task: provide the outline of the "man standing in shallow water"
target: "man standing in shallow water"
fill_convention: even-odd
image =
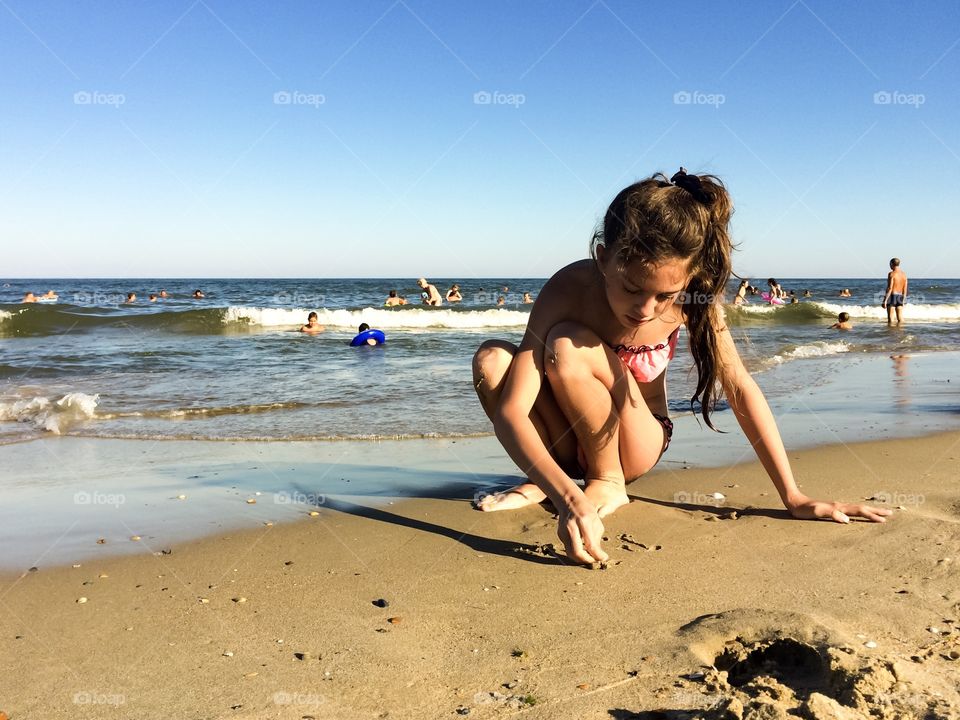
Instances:
[[[889,264],[891,271],[888,275],[887,285],[884,298],[881,307],[887,310],[888,324],[893,324],[893,309],[896,313],[896,323],[900,324],[902,320],[901,309],[907,296],[908,280],[906,275],[899,267],[901,262],[899,258],[892,258]]]

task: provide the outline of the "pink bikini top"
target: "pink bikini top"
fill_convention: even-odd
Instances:
[[[662,373],[674,356],[679,334],[679,325],[665,342],[652,346],[631,346],[619,345],[613,348],[621,360],[629,369],[639,384],[652,381]]]

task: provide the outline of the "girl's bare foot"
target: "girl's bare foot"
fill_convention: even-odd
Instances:
[[[516,509],[541,503],[546,497],[545,493],[533,483],[524,483],[508,490],[484,496],[475,501],[474,508],[486,512]]]
[[[585,495],[595,506],[600,519],[610,514],[630,502],[625,490],[625,481],[621,478],[594,478],[586,480]]]

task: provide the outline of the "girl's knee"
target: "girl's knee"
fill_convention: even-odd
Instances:
[[[473,357],[473,369],[475,381],[490,380],[495,386],[500,380],[505,375],[513,359],[517,347],[508,342],[500,340],[488,340],[481,344]]]
[[[590,371],[589,358],[602,342],[595,332],[580,323],[572,322],[561,322],[551,328],[545,341],[545,372],[550,376],[557,376],[579,375]]]

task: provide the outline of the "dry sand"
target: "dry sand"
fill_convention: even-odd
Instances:
[[[903,506],[886,525],[789,520],[759,465],[656,473],[629,486],[633,502],[605,521],[611,562],[604,571],[572,566],[550,553],[556,523],[543,507],[487,515],[471,510],[469,499],[414,499],[374,508],[329,501],[317,516],[178,545],[168,554],[117,557],[5,576],[0,581],[0,706],[12,720],[24,718],[487,718],[520,715],[532,718],[960,718],[960,570],[960,501],[956,487],[960,433],[791,453],[797,477],[808,494],[855,500],[885,495],[890,507]]]

